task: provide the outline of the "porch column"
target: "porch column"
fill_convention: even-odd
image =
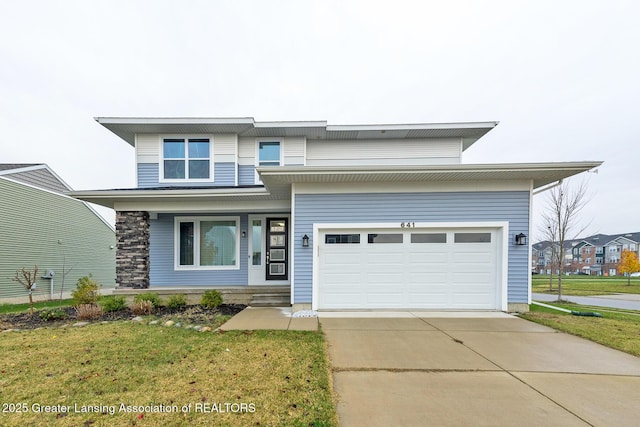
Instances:
[[[149,213],[145,211],[116,211],[116,281],[118,287],[127,288],[141,289],[149,287]]]

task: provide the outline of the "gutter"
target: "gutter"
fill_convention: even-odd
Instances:
[[[546,191],[547,191],[558,186],[562,185],[563,181],[563,179],[561,179],[553,183],[548,185],[533,192],[533,194],[534,196]]]

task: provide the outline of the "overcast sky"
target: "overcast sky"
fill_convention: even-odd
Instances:
[[[326,120],[331,124],[420,123],[500,120],[500,124],[465,153],[464,163],[604,160],[598,174],[585,174],[593,198],[581,221],[591,223],[587,233],[619,233],[640,230],[638,188],[640,97],[640,2],[635,1],[397,1],[60,1],[0,0],[0,162],[45,162],[76,190],[135,187],[133,148],[93,121],[95,116],[190,117],[253,117],[257,120]],[[544,202],[544,196],[535,196],[536,211]]]

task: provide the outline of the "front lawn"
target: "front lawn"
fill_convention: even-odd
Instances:
[[[631,279],[631,285],[627,285],[627,278],[620,276],[613,276],[609,277],[599,276],[591,276],[571,275],[562,277],[562,291],[563,295],[585,296],[604,295],[615,293],[627,293],[640,294],[640,278],[635,277]],[[537,293],[557,294],[557,275],[553,279],[553,290],[549,291],[549,276],[543,275],[533,275],[532,280],[532,292]]]
[[[615,349],[629,353],[636,356],[640,356],[640,313],[624,312],[606,308],[595,308],[585,307],[575,304],[559,304],[553,303],[552,305],[575,311],[595,311],[601,314],[603,318],[577,316],[549,309],[532,304],[530,313],[522,314],[521,317],[553,328],[558,330],[582,337]]]
[[[89,325],[83,328],[47,328],[29,331],[3,333],[0,337],[2,352],[0,363],[0,401],[4,405],[0,414],[0,425],[100,426],[125,425],[147,426],[168,425],[174,426],[243,425],[337,426],[337,418],[332,400],[330,375],[323,335],[315,332],[279,331],[259,331],[201,332],[180,328],[119,321]]]

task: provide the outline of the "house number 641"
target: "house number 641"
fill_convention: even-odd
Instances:
[[[401,222],[401,228],[415,228],[415,222]]]

